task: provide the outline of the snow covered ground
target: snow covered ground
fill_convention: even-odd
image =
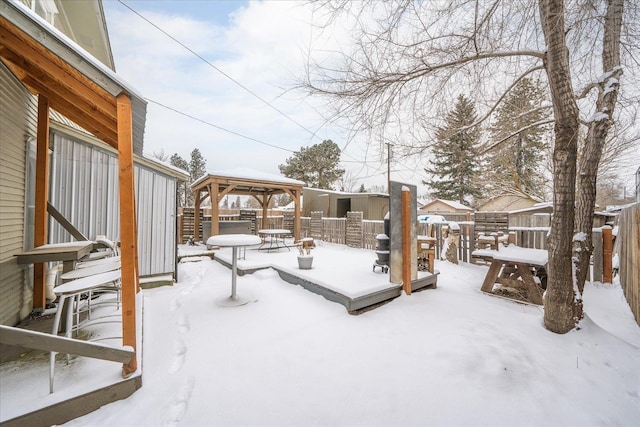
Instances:
[[[577,330],[561,336],[544,330],[542,308],[486,295],[479,291],[488,267],[437,261],[438,288],[402,296],[374,310],[353,317],[344,307],[282,280],[271,268],[238,278],[238,294],[252,297],[250,304],[232,308],[219,307],[215,301],[229,295],[231,270],[205,257],[199,262],[179,263],[179,282],[173,286],[144,290],[144,330],[143,387],[126,400],[116,402],[67,424],[72,426],[97,425],[157,426],[162,425],[341,426],[478,425],[543,425],[548,426],[637,425],[640,420],[640,329],[634,320],[618,285],[587,284],[584,296],[587,316]],[[349,255],[362,256],[362,250],[324,244],[313,263],[317,270]],[[369,250],[367,265],[353,264],[363,283],[372,280],[371,267],[376,254]],[[279,257],[290,257],[295,264],[295,252],[280,251]]]

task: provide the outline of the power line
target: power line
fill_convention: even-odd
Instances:
[[[295,151],[279,146],[256,139],[222,127],[209,122],[173,108],[161,103],[151,99],[145,98],[146,101],[157,105],[171,111],[199,122],[223,131],[245,139],[250,140],[254,142],[274,148],[293,153],[295,153]]]
[[[297,121],[282,111],[241,83],[210,62],[199,54],[177,39],[160,27],[151,21],[143,15],[131,7],[122,0],[118,0],[118,2],[168,37],[218,72],[256,98],[271,108],[275,111],[307,132],[313,137],[319,138],[316,133],[308,129]]]

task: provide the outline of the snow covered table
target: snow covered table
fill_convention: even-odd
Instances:
[[[481,288],[483,292],[491,293],[496,283],[517,288],[523,288],[527,291],[527,295],[529,302],[540,305],[543,304],[541,291],[534,278],[534,273],[537,278],[542,278],[546,277],[546,273],[545,268],[548,261],[548,254],[547,250],[523,248],[512,245],[510,245],[498,251],[490,250],[478,250],[473,252],[472,255],[491,259],[491,264],[488,271]]]
[[[218,301],[218,304],[222,306],[237,306],[246,304],[249,300],[246,298],[239,297],[236,293],[237,263],[238,253],[238,248],[241,247],[252,246],[260,244],[262,241],[258,236],[243,234],[230,234],[226,235],[217,235],[209,237],[207,241],[207,246],[232,247],[232,289],[230,297]]]

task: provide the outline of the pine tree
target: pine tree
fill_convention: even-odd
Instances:
[[[199,150],[200,149],[195,148],[191,153],[191,159],[189,163],[189,171],[191,179],[191,184],[206,174],[206,162]],[[189,206],[194,206],[195,202],[193,194],[190,190],[187,195]]]
[[[482,186],[480,176],[480,166],[478,148],[480,133],[476,127],[467,127],[476,121],[477,117],[474,103],[464,96],[460,95],[453,110],[446,116],[446,126],[437,129],[436,140],[432,147],[434,156],[430,168],[425,168],[426,172],[432,175],[432,180],[422,182],[432,188],[433,197],[456,201],[466,204],[471,204],[482,195]]]
[[[337,144],[330,140],[324,140],[323,142],[307,148],[303,147],[291,157],[286,160],[286,164],[279,166],[280,171],[287,177],[304,181],[310,188],[333,189],[333,184],[344,175],[345,170],[338,167],[341,151]]]
[[[507,191],[517,191],[540,199],[544,198],[545,179],[542,164],[544,154],[548,148],[544,138],[547,131],[543,126],[527,128],[545,119],[548,115],[545,111],[539,108],[545,99],[543,90],[529,78],[523,78],[507,96],[496,112],[496,117],[491,134],[494,145],[503,140],[489,155],[488,164],[489,170],[493,172],[488,175],[488,179],[498,192]]]
[[[199,150],[199,149],[195,148],[191,153],[191,159],[189,165],[189,170],[191,177],[192,182],[194,182],[201,177],[206,174],[206,162]]]
[[[183,182],[178,185],[177,193],[178,191],[178,206],[183,207],[188,206],[187,203],[188,203],[187,194],[191,193],[189,186],[191,182]],[[188,172],[189,170],[189,165],[185,159],[184,159],[176,153],[171,156],[170,160],[170,164],[181,169]]]

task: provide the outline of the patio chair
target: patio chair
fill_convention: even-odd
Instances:
[[[64,335],[70,339],[73,332],[79,330],[83,324],[80,319],[82,309],[82,295],[88,295],[86,306],[88,322],[92,321],[90,313],[91,309],[95,307],[91,307],[91,293],[98,291],[112,291],[117,292],[117,303],[119,308],[119,298],[121,273],[119,268],[110,271],[89,275],[66,282],[53,289],[59,300],[58,309],[54,318],[52,333],[56,336],[60,327],[60,323],[63,312],[63,308],[68,300]],[[56,352],[50,352],[50,393],[53,393],[53,389],[55,362],[55,358]],[[70,360],[67,354],[67,362]]]

